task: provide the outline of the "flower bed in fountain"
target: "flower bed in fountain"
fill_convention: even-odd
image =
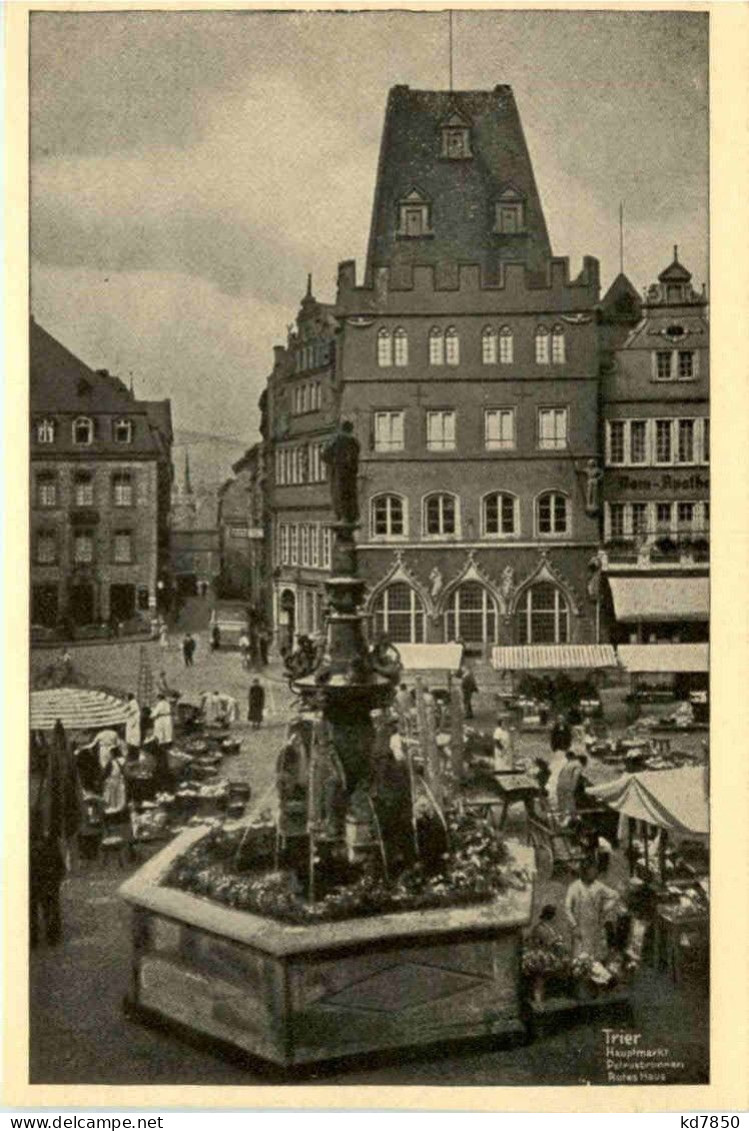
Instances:
[[[165,885],[241,910],[257,913],[291,924],[314,924],[388,913],[474,905],[489,901],[510,888],[525,890],[531,881],[526,870],[519,868],[487,821],[471,813],[447,815],[448,851],[428,869],[418,860],[390,883],[383,877],[381,866],[339,866],[329,890],[312,904],[303,895],[295,872],[251,866],[237,867],[244,829],[216,828],[175,861],[164,880]]]

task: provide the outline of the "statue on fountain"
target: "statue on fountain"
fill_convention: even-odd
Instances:
[[[335,432],[324,444],[321,454],[321,458],[328,468],[332,506],[337,522],[351,526],[357,525],[359,514],[357,485],[360,445],[353,433],[353,424],[349,421],[343,421]]]

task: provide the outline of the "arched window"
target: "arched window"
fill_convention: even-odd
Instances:
[[[91,419],[86,417],[79,417],[73,422],[72,433],[73,443],[80,445],[91,445],[93,438],[93,423]]]
[[[503,326],[500,330],[499,337],[499,355],[501,364],[511,364],[513,361],[513,334],[511,329],[507,326]]]
[[[408,365],[408,338],[405,329],[401,328],[397,328],[394,332],[393,336],[394,346],[394,364],[398,367],[404,367]]]
[[[371,534],[373,538],[381,538],[402,536],[405,532],[404,505],[403,499],[399,496],[391,494],[377,496],[371,500],[370,508],[371,520]]]
[[[508,493],[497,492],[486,496],[483,501],[483,533],[488,536],[507,536],[519,534],[518,507],[518,501],[516,497]]]
[[[450,366],[457,366],[460,360],[459,337],[457,331],[454,327],[449,327],[445,333],[445,363]]]
[[[445,615],[446,640],[461,640],[466,643],[487,643],[496,641],[497,614],[495,602],[486,588],[477,581],[467,581],[460,585],[450,594],[449,603]]]
[[[549,334],[547,329],[543,326],[539,326],[536,331],[535,338],[535,359],[537,364],[549,364]]]
[[[567,496],[559,492],[546,492],[538,496],[536,520],[538,535],[560,535],[569,533],[569,509]]]
[[[133,428],[132,421],[123,418],[115,420],[113,427],[113,436],[116,443],[131,443],[133,436]]]
[[[424,531],[426,535],[435,536],[454,535],[456,531],[456,500],[454,496],[440,493],[431,495],[425,499],[424,508]]]
[[[421,643],[424,639],[424,623],[425,617],[423,603],[417,592],[404,582],[395,582],[383,590],[376,599],[374,607],[374,625],[376,634],[387,636],[389,640],[395,643]]]
[[[565,346],[565,337],[564,328],[560,325],[556,325],[552,328],[551,341],[551,355],[553,364],[560,364],[564,363],[566,359]]]
[[[517,611],[518,640],[520,644],[568,643],[569,639],[569,609],[565,597],[557,587],[548,582],[542,582],[528,588],[521,596]]]
[[[429,333],[429,365],[440,366],[444,364],[444,341],[442,331],[437,327],[433,327]]]
[[[495,364],[497,361],[497,336],[495,331],[490,327],[485,327],[482,333],[482,362],[485,364]]]
[[[387,329],[382,328],[378,331],[377,340],[377,361],[379,367],[388,367],[392,365],[392,341],[390,333]]]

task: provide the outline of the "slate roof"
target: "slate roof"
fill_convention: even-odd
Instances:
[[[599,303],[599,309],[605,320],[622,321],[638,321],[640,316],[642,301],[634,286],[625,274],[620,273],[614,280]]]
[[[419,91],[396,85],[389,93],[381,146],[367,257],[368,272],[375,266],[404,263],[481,262],[488,278],[496,277],[501,260],[524,260],[534,272],[542,272],[551,254],[548,232],[516,103],[510,86],[502,85],[488,91]],[[416,187],[431,203],[433,236],[416,239],[397,239],[399,203]],[[503,235],[494,233],[496,200],[509,187],[517,191],[525,201],[525,234]],[[441,131],[455,112],[469,124],[472,157],[454,160],[442,156]]]

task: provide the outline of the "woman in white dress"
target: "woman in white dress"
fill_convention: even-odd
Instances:
[[[125,723],[125,740],[130,751],[134,755],[141,743],[141,712],[140,707],[134,695],[130,692],[126,706]]]
[[[155,705],[152,710],[151,717],[154,736],[160,745],[169,746],[173,740],[173,729],[171,705],[164,695],[160,694]]]

